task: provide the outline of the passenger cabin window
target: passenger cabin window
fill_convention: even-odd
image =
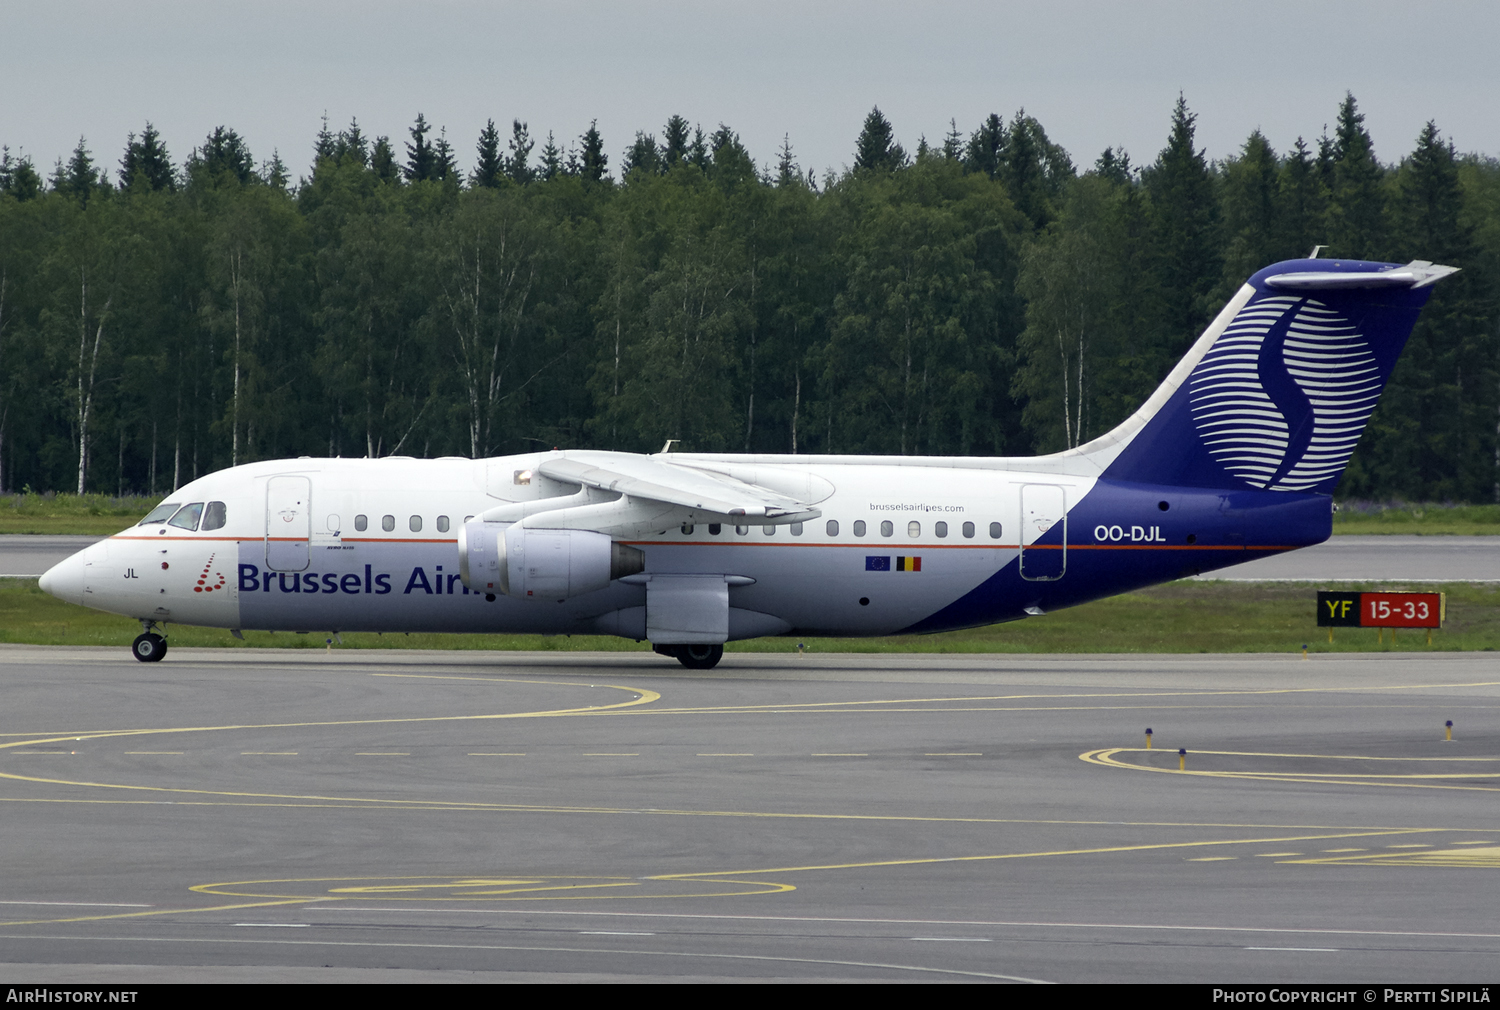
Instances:
[[[395,527],[395,520],[393,515],[386,515],[382,517],[381,525],[383,530],[387,532],[393,531]]]
[[[858,520],[853,523],[852,532],[855,537],[864,537],[866,534],[866,523],[862,520]]]
[[[736,534],[743,536],[747,535],[749,531],[749,525],[736,525],[735,530]]]
[[[921,524],[917,521],[912,521],[908,523],[907,533],[908,537],[915,539],[920,537],[921,533]]]
[[[839,535],[839,523],[835,520],[828,520],[825,527],[827,536],[831,537],[835,537]]]
[[[708,529],[709,535],[716,536],[720,535],[722,528],[722,524],[713,523],[715,524],[709,524]]]
[[[361,532],[366,531],[368,527],[368,516],[361,514],[355,515],[355,530]]]
[[[998,522],[991,522],[989,525],[989,536],[993,539],[1000,539],[1002,534],[1002,525]]]
[[[886,521],[882,521],[880,525],[880,533],[882,537],[889,537],[893,536],[893,523],[888,520]]]
[[[421,516],[417,515],[412,515],[409,519],[409,529],[413,532],[421,532],[423,525],[423,521]]]
[[[975,535],[975,527],[973,522],[965,522],[962,526],[962,533],[965,538],[973,538]]]
[[[204,503],[191,503],[184,506],[169,520],[168,524],[172,526],[195,531],[198,527]]]
[[[763,532],[765,536],[774,536],[777,527],[773,525],[763,525]]]
[[[200,530],[207,531],[221,529],[227,524],[227,511],[225,503],[221,501],[211,501],[206,505]]]
[[[684,536],[690,536],[694,533],[695,527],[693,523],[683,523],[681,526],[681,531]]]
[[[139,525],[158,524],[165,523],[181,507],[181,503],[164,503],[154,509],[137,524]]]
[[[792,536],[799,536],[803,535],[803,523],[799,522],[791,523],[790,530]]]
[[[948,526],[946,522],[940,521],[935,523],[934,528],[935,535],[939,538],[946,538],[948,534]]]
[[[440,532],[448,532],[450,528],[450,521],[448,516],[444,515],[437,516],[437,530]]]

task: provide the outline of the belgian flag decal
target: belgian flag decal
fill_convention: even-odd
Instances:
[[[896,571],[918,572],[921,571],[921,560],[920,556],[910,557],[901,557],[899,555],[896,559]]]

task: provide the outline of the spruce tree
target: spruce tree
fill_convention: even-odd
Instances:
[[[991,113],[971,136],[966,147],[963,158],[965,172],[982,173],[993,179],[999,177],[1007,143],[1007,133],[1003,120],[997,114]]]
[[[637,130],[634,142],[624,153],[621,169],[622,177],[627,177],[637,171],[647,175],[659,174],[662,166],[660,156],[654,136]]]
[[[1347,94],[1340,108],[1332,150],[1333,164],[1333,180],[1328,218],[1329,241],[1333,255],[1347,258],[1376,259],[1386,255],[1385,199],[1383,189],[1384,170],[1376,161],[1370,136],[1364,127],[1364,116],[1358,112],[1353,94]]]
[[[1166,358],[1176,358],[1197,337],[1217,306],[1207,304],[1223,269],[1216,195],[1205,152],[1195,147],[1195,115],[1190,112],[1182,95],[1173,109],[1169,141],[1143,179],[1149,197],[1157,280],[1163,293]]]
[[[86,146],[84,138],[80,137],[79,143],[70,157],[65,168],[60,166],[55,179],[54,188],[70,195],[85,205],[100,185],[99,173],[94,167],[92,157]]]
[[[721,123],[709,140],[712,162],[709,175],[721,186],[731,187],[754,178],[756,174],[754,163],[733,130]]]
[[[535,174],[529,164],[529,157],[535,143],[529,138],[528,123],[513,119],[513,133],[508,145],[509,153],[505,165],[505,173],[517,184],[524,185],[533,180]]]
[[[1316,162],[1319,178],[1326,193],[1332,193],[1335,177],[1335,144],[1333,139],[1328,136],[1326,123],[1318,142]]]
[[[785,134],[782,148],[779,153],[775,179],[775,184],[779,187],[786,187],[803,181],[789,141],[789,134]]]
[[[368,143],[357,122],[357,118],[352,118],[349,127],[338,134],[335,144],[335,157],[341,163],[352,162],[366,168],[369,163]]]
[[[950,119],[950,129],[945,136],[941,151],[943,157],[950,161],[959,161],[963,155],[963,138],[956,125],[956,119]]]
[[[397,164],[394,150],[388,137],[382,135],[377,137],[371,152],[371,170],[380,181],[390,183],[399,181],[401,170]]]
[[[126,151],[120,162],[119,176],[121,187],[128,190],[140,186],[154,191],[175,189],[176,179],[169,155],[153,125],[148,121],[138,141],[133,133],[128,136]]]
[[[279,156],[279,150],[273,148],[273,157],[262,165],[261,177],[269,186],[286,192],[290,182],[289,172],[285,164]]]
[[[690,129],[688,123],[681,115],[671,115],[664,128],[661,153],[666,169],[669,170],[683,163],[688,158]]]
[[[1042,229],[1053,215],[1053,205],[1061,196],[1063,186],[1075,175],[1071,160],[1063,149],[1052,143],[1039,121],[1026,115],[1023,109],[1018,112],[1006,134],[1005,146],[998,153],[1000,160],[1000,174],[1014,203],[1030,219],[1034,230]]]
[[[0,148],[0,193],[6,194],[20,201],[25,201],[33,199],[40,195],[43,189],[43,180],[36,171],[29,157],[23,155],[13,158],[10,153],[8,147]]]
[[[437,178],[436,172],[437,164],[433,145],[425,139],[431,128],[420,111],[415,122],[409,130],[411,142],[406,145],[407,162],[403,170],[405,178],[410,182],[427,181]]]
[[[580,138],[579,173],[586,181],[599,182],[605,177],[608,159],[603,150],[603,142],[596,125],[596,121],[591,121],[590,127]]]
[[[867,116],[857,140],[854,167],[855,171],[891,171],[905,164],[906,158],[904,150],[894,140],[893,126],[876,106]]]
[[[489,119],[480,134],[476,146],[476,166],[471,178],[471,185],[477,188],[498,188],[503,174],[504,167],[499,148],[499,135],[493,119]]]
[[[446,139],[445,127],[443,128],[438,139],[433,145],[434,177],[437,181],[447,181],[451,180],[457,183],[461,178],[456,162],[455,153],[451,145]]]
[[[1117,153],[1113,147],[1107,147],[1096,161],[1093,171],[1100,177],[1116,185],[1126,185],[1133,181],[1134,170],[1130,163],[1129,155],[1122,149]]]
[[[1244,279],[1262,267],[1281,259],[1282,238],[1279,217],[1279,180],[1280,168],[1276,154],[1260,130],[1256,128],[1242,146],[1240,156],[1223,165],[1223,216],[1226,241],[1224,285],[1220,292],[1227,294],[1238,288]]]
[[[707,143],[701,127],[694,127],[693,136],[687,150],[687,162],[707,173],[710,161],[710,156]]]
[[[546,143],[542,149],[539,173],[542,180],[549,181],[564,173],[563,153],[556,145],[553,134],[549,131]]]
[[[232,181],[243,185],[255,180],[254,163],[249,148],[235,130],[219,125],[206,139],[202,147],[196,151],[193,160],[193,174],[207,183],[216,184],[222,181]]]
[[[1285,158],[1280,170],[1277,201],[1280,224],[1278,255],[1282,258],[1308,257],[1316,246],[1327,244],[1327,193],[1317,160],[1310,152],[1303,138],[1298,137],[1292,152]]]
[[[336,155],[336,142],[333,134],[329,126],[328,117],[326,109],[321,119],[321,125],[315,140],[315,167],[318,160],[333,160]]]

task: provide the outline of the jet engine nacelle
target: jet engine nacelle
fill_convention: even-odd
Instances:
[[[472,521],[465,524],[459,540],[461,581],[472,591],[484,593],[501,592],[519,599],[561,600],[606,588],[612,580],[644,570],[644,554],[639,550],[613,542],[608,535],[587,530],[530,529],[521,525]]]

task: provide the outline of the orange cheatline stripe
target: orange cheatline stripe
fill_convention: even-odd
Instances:
[[[619,542],[628,545],[657,546],[726,546],[749,547],[824,547],[839,548],[937,550],[1018,550],[1018,544],[993,542],[966,544],[917,543],[894,543],[882,541],[843,543],[779,540],[726,540],[686,541],[633,540]],[[1227,551],[1291,551],[1307,545],[1133,545],[1075,544],[1069,543],[1067,550],[1118,550]],[[1026,550],[1060,550],[1063,545],[1053,544],[1028,544]]]
[[[224,541],[241,543],[282,542],[291,542],[295,543],[310,542],[310,538],[292,537],[238,536],[211,537],[187,535],[156,537],[115,535],[106,539],[115,540],[141,540],[154,543],[178,541],[189,542],[215,542]],[[422,538],[340,537],[341,542],[350,543],[415,543],[456,544],[456,538]]]
[[[642,540],[618,541],[625,545],[669,546],[832,547],[837,548],[945,550],[1018,550],[1020,545],[1013,543],[984,542],[976,543],[894,543],[885,541],[843,542],[838,543],[814,541],[726,539],[719,540]],[[1156,551],[1294,551],[1310,545],[1253,545],[1201,544],[1188,545],[1146,544],[1092,544],[1068,543],[1067,550]],[[215,537],[181,535],[164,537],[165,541],[258,543],[262,542],[293,543],[311,542],[308,538],[290,537],[236,536]],[[364,537],[341,537],[343,543],[401,543],[456,544],[456,538]],[[163,542],[161,537],[116,535],[106,539]],[[1061,550],[1062,544],[1031,544],[1027,550]]]

